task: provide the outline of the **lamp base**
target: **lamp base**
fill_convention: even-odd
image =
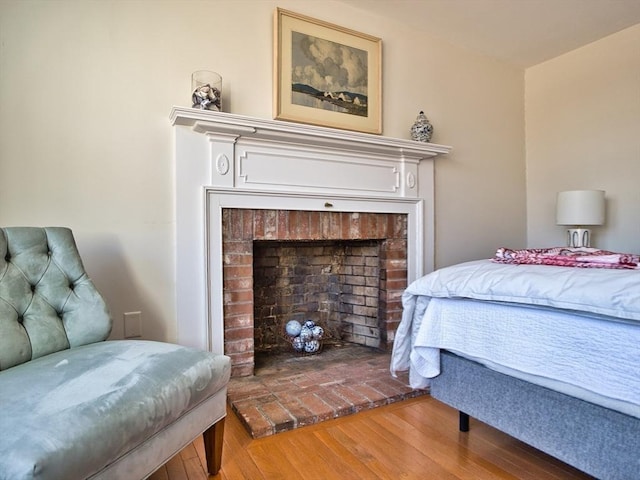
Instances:
[[[590,243],[591,237],[591,229],[567,229],[567,246],[572,248],[591,247]]]

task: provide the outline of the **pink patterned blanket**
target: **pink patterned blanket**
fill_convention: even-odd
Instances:
[[[556,247],[554,248],[513,250],[506,248],[499,248],[492,260],[499,263],[518,264],[533,264],[588,268],[625,269],[640,269],[640,255],[632,254],[617,253],[593,248],[585,248]]]

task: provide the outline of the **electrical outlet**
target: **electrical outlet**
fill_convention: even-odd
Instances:
[[[135,312],[127,312],[123,314],[124,320],[124,334],[125,338],[134,338],[142,336],[141,327],[141,314],[140,310]]]

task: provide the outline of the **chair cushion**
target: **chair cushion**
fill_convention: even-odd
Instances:
[[[0,372],[0,479],[58,479],[85,478],[102,469],[226,386],[230,376],[230,363],[228,357],[176,345],[149,341],[119,340],[91,344],[54,353]]]

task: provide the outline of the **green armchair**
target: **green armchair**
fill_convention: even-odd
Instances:
[[[144,479],[203,433],[209,473],[216,474],[220,468],[227,388],[230,375],[230,362],[228,357],[168,343],[132,340],[105,341],[110,333],[112,322],[104,301],[86,274],[71,231],[65,228],[12,227],[0,229],[0,433],[0,479]]]

